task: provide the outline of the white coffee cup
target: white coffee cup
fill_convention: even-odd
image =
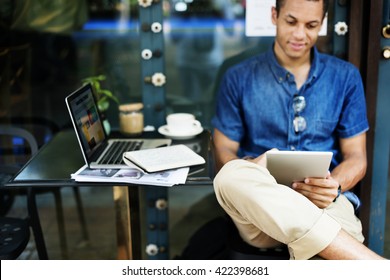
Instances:
[[[195,116],[189,113],[172,113],[174,114],[169,114],[166,118],[167,125],[167,129],[171,134],[178,135],[187,135],[192,133],[201,127],[201,126],[200,122],[195,119]]]

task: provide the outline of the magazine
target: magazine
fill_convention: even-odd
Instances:
[[[86,165],[81,168],[75,173],[71,174],[71,178],[78,182],[102,182],[125,183],[140,185],[160,186],[169,187],[179,184],[185,184],[189,171],[189,167],[175,169],[152,173],[145,173],[140,170],[136,168],[124,169],[91,169]]]

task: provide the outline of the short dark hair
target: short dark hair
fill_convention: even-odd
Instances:
[[[276,0],[276,10],[278,15],[279,15],[280,9],[285,4],[286,0]],[[323,0],[322,1],[323,3],[323,18],[324,18],[328,10],[329,2],[329,0]],[[322,0],[320,0],[306,0],[309,1],[318,2]]]

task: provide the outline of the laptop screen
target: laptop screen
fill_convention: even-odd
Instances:
[[[68,97],[67,98],[67,102],[73,123],[77,131],[78,137],[88,159],[99,147],[100,147],[106,138],[105,132],[101,121],[93,94],[92,87],[88,84],[77,90]]]

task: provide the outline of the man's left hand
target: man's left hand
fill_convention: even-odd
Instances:
[[[292,184],[292,188],[299,193],[306,197],[317,206],[322,209],[328,207],[335,199],[338,195],[339,182],[338,182],[328,174],[327,178],[307,178],[302,182],[295,182]]]

